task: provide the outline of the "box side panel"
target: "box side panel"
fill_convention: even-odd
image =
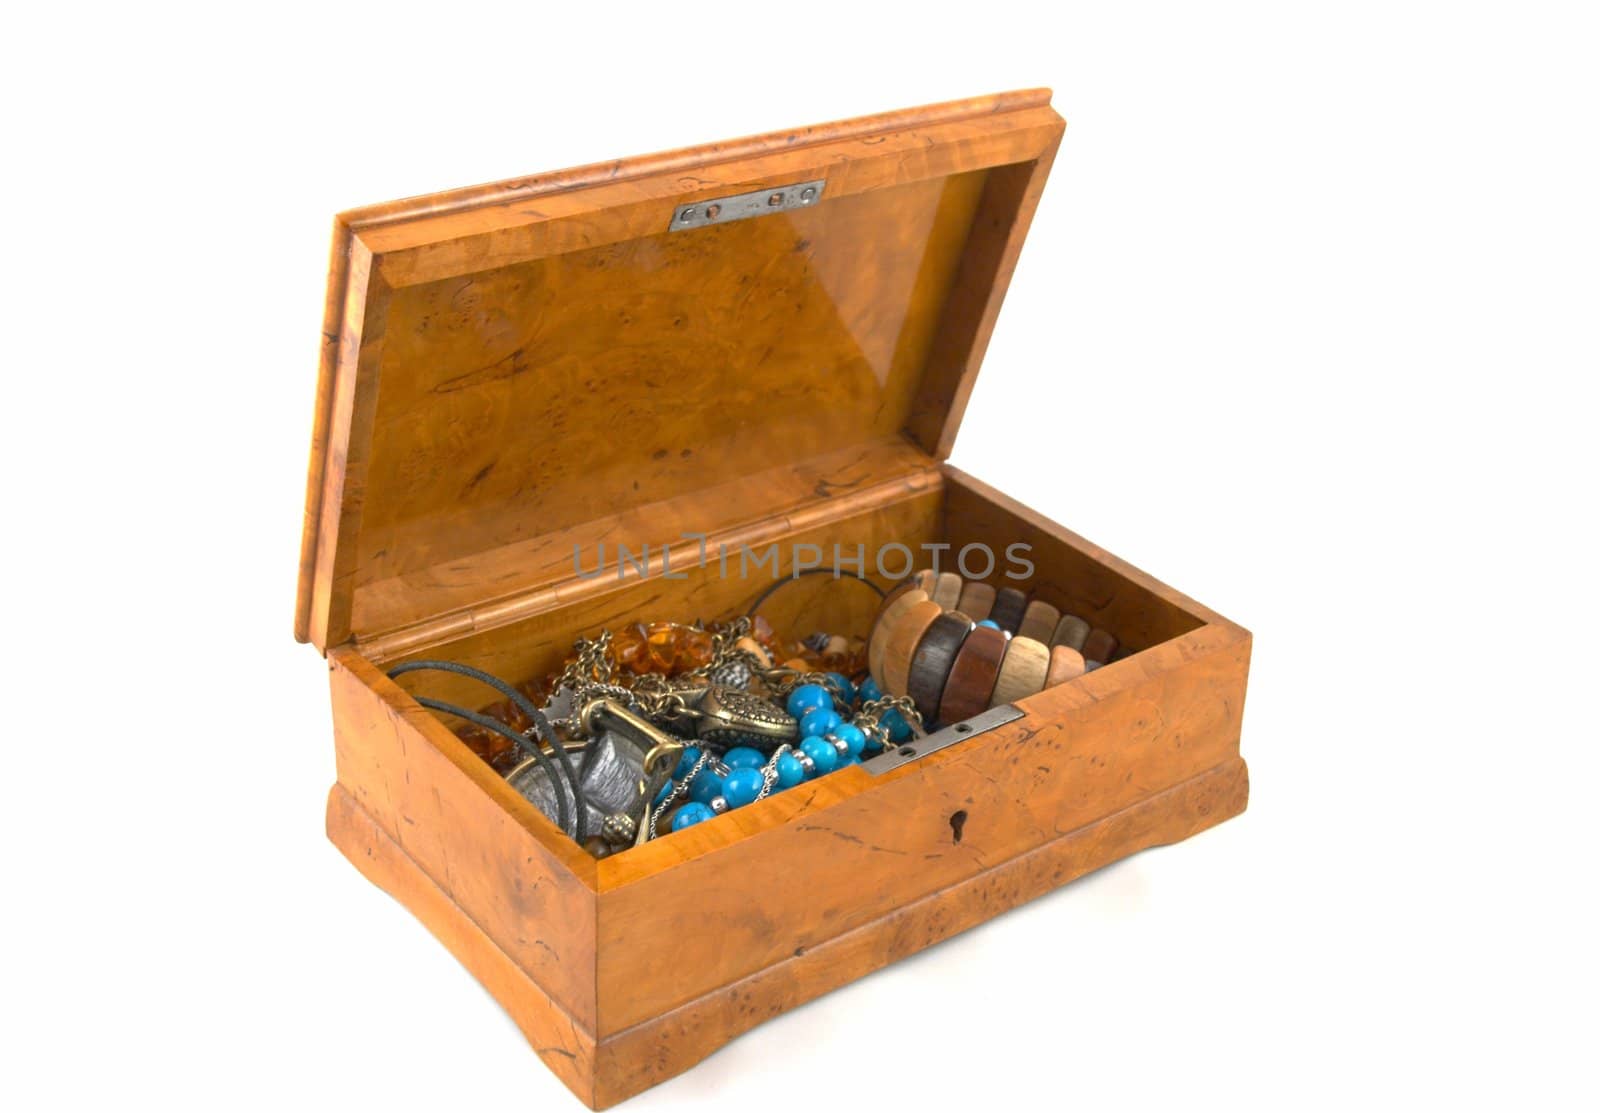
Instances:
[[[1142,650],[1195,629],[1204,624],[1226,622],[1221,617],[1186,596],[1057,523],[953,467],[946,465],[946,534],[954,555],[967,545],[981,542],[999,551],[1014,543],[1025,544],[1036,571],[1029,589],[1034,595],[1113,633],[1126,651]],[[1004,578],[994,578],[995,586],[1006,586]]]
[[[1229,625],[1201,629],[1021,702],[1024,718],[876,778],[856,766],[824,779],[845,781],[833,805],[722,847],[724,827],[762,824],[761,808],[786,806],[783,796],[823,790],[823,783],[763,801],[600,865],[598,1035],[607,1037],[844,934],[1212,769],[1236,760],[1249,636]],[[663,978],[656,941],[673,940],[672,977]],[[957,840],[953,817],[964,812]]]
[[[328,798],[328,834],[362,874],[410,910],[506,1010],[542,1061],[583,1102],[594,1104],[595,1039],[577,1026],[570,1015],[517,965],[405,852],[340,785],[335,785]]]
[[[353,652],[337,649],[330,657],[339,786],[480,930],[588,1033],[595,1032],[595,899],[592,860],[482,763],[432,715],[407,699],[398,687]]]
[[[1236,759],[1097,822],[903,907],[810,949],[796,948],[792,957],[602,1041],[596,1054],[593,1105],[602,1109],[686,1070],[732,1039],[771,1018],[1042,895],[1086,873],[1145,848],[1177,842],[1242,812],[1249,792],[1245,762]]]

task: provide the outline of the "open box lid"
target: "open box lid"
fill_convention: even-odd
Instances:
[[[755,522],[813,515],[830,501],[925,478],[948,453],[1063,126],[1045,90],[1029,90],[914,109],[427,196],[343,213],[335,226],[302,550],[296,635],[324,650],[352,639],[397,651],[534,614],[585,588],[602,542],[612,562],[619,542],[632,552],[683,543],[686,534],[732,537]]]

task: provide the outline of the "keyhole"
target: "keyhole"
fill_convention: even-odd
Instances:
[[[955,843],[961,843],[964,825],[967,819],[967,812],[963,810],[958,810],[950,816],[949,821]]]

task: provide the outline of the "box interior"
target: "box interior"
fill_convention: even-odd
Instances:
[[[752,551],[765,557],[768,545],[776,548],[772,560],[742,576],[737,547],[729,547],[728,575],[724,577],[714,541],[701,568],[689,556],[674,566],[673,579],[630,576],[619,583],[613,571],[593,595],[502,626],[388,657],[367,655],[380,668],[418,657],[441,657],[479,667],[514,683],[558,670],[576,638],[637,621],[707,622],[741,615],[773,582],[774,561],[783,583],[759,609],[780,635],[798,637],[816,630],[865,636],[880,599],[877,593],[852,578],[815,575],[792,578],[797,545],[803,560],[812,557],[810,546],[829,556],[835,543],[849,555],[861,544],[869,554],[893,541],[926,558],[924,544],[942,542],[952,547],[944,558],[975,542],[1002,550],[1014,542],[1026,544],[1036,571],[1024,590],[1113,633],[1122,644],[1117,662],[1206,625],[1208,612],[1157,595],[1102,560],[1098,549],[1031,515],[1000,504],[982,486],[950,468],[936,470],[925,486],[872,507],[821,520],[777,536],[761,538]],[[479,708],[497,698],[475,683],[446,674],[413,673],[397,680],[406,691]],[[729,842],[796,817],[776,798],[740,809],[738,824],[723,824]],[[871,788],[870,775],[830,775],[830,799],[841,799]],[[891,585],[869,555],[866,572],[881,587]],[[539,824],[541,838],[566,841],[553,825]],[[1004,556],[991,582],[1004,587]],[[627,850],[610,862],[637,855]],[[895,552],[884,563],[903,559]]]

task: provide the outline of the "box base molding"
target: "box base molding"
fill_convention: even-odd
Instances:
[[[1018,856],[668,1012],[597,1041],[518,967],[391,837],[336,783],[328,799],[327,828],[330,839],[364,876],[404,905],[439,939],[507,1011],[542,1060],[580,1100],[595,1110],[609,1107],[685,1071],[758,1024],[1051,891],[1076,878],[1143,849],[1178,842],[1244,811],[1248,796],[1248,772],[1243,759],[1234,759]]]

